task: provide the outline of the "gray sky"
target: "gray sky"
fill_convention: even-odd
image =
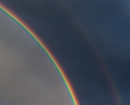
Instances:
[[[121,98],[122,103],[126,105],[130,105],[130,94],[129,96],[130,90],[130,70],[129,72],[130,66],[129,64],[130,60],[130,51],[129,47],[130,41],[130,29],[129,31],[130,23],[130,4],[129,0],[35,0],[0,0],[4,3],[23,19],[26,23],[30,25],[32,29],[38,33],[41,38],[49,47],[53,52],[56,57],[65,70],[73,85],[75,89],[79,99],[82,105],[104,105],[108,104],[113,105],[117,105],[113,97],[113,94],[104,74],[103,63],[107,65],[106,67],[109,71],[112,77],[117,90]],[[89,38],[91,39],[95,46],[97,50],[96,52],[89,42]],[[99,52],[103,60],[100,63],[100,59],[96,56],[97,52]]]
[[[14,105],[15,103],[21,105],[71,105],[71,101],[63,83],[63,82],[60,77],[55,68],[47,56],[32,38],[24,31],[18,26],[10,19],[4,14],[0,12],[0,50],[0,79],[0,85],[1,83],[0,90],[0,99],[1,103],[13,104]]]

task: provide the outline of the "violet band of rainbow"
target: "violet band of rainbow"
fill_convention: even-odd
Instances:
[[[69,80],[65,72],[64,71],[64,70],[59,63],[50,50],[47,46],[34,31],[23,21],[14,13],[4,5],[1,3],[0,4],[0,11],[1,11],[7,15],[9,17],[22,28],[33,38],[42,49],[47,55],[52,62],[54,66],[55,66],[57,70],[60,75],[60,77],[61,77],[68,92],[71,99],[73,105],[80,105],[80,104],[77,97],[73,87],[72,86],[72,85]]]

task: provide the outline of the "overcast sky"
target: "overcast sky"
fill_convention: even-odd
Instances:
[[[32,29],[39,35],[52,51],[60,63],[63,67],[73,85],[77,95],[81,104],[82,105],[118,105],[114,99],[112,90],[108,79],[107,79],[105,70],[109,71],[111,77],[113,78],[113,82],[120,96],[121,100],[124,105],[130,104],[130,94],[129,96],[130,90],[130,76],[129,78],[130,73],[129,68],[130,70],[130,54],[129,56],[130,51],[129,47],[130,41],[130,29],[129,31],[130,23],[130,2],[127,0],[0,0],[6,5],[10,8],[28,24],[29,24]],[[106,64],[105,68],[102,66]]]
[[[33,105],[37,105],[35,104],[42,105],[55,105],[59,104],[66,105],[70,105],[72,104],[66,89],[65,88],[64,84],[58,73],[56,69],[50,61],[45,53],[29,35],[24,31],[6,16],[4,13],[0,12],[0,49],[1,47],[0,54],[0,82],[1,86],[0,91],[0,104],[2,103],[6,104],[15,105],[19,104],[20,105],[28,105],[26,104]]]

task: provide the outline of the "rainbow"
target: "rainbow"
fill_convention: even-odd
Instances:
[[[91,38],[87,35],[87,32],[85,27],[78,17],[77,17],[73,11],[70,7],[68,2],[63,0],[59,0],[60,5],[62,5],[63,9],[66,10],[66,11],[73,20],[76,27],[77,25],[77,29],[81,31],[82,32],[81,36],[85,38],[87,43],[91,46],[92,50],[92,51],[97,59],[98,59],[98,63],[100,66],[106,78],[107,82],[109,85],[110,90],[112,94],[112,96],[116,105],[123,105],[123,103],[117,87],[116,85],[113,77],[106,64],[106,63],[103,58],[100,52],[96,46],[93,42]]]
[[[0,11],[2,11],[4,13],[20,26],[34,39],[43,50],[45,52],[52,62],[57,69],[57,70],[61,77],[64,82],[66,88],[72,101],[72,104],[75,105],[80,105],[80,104],[77,97],[75,92],[72,86],[72,85],[69,80],[65,72],[64,71],[64,70],[59,63],[50,50],[46,45],[34,31],[25,23],[14,13],[4,5],[0,3]]]

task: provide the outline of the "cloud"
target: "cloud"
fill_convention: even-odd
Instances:
[[[88,102],[94,105],[98,103],[103,104],[110,103],[114,103],[109,91],[108,85],[103,74],[100,66],[97,59],[95,59],[95,55],[90,50],[91,45],[89,46],[86,39],[82,40],[82,34],[90,37],[107,65],[109,70],[115,81],[115,85],[116,83],[121,93],[125,90],[130,91],[126,88],[129,87],[129,61],[130,57],[129,54],[130,53],[129,46],[130,42],[129,41],[129,28],[130,24],[129,15],[129,3],[125,0],[126,1],[120,0],[81,0],[65,0],[65,4],[66,8],[62,7],[61,3],[58,3],[58,1],[46,0],[38,0],[34,2],[34,0],[24,0],[20,1],[16,0],[1,0],[8,5],[34,29],[38,32],[41,37],[46,41],[57,57],[60,61],[60,63],[64,65],[65,69],[74,85],[81,100],[83,105],[86,105]],[[80,21],[81,25],[85,28],[86,33],[84,33],[82,29],[77,25],[74,25],[76,21]],[[72,15],[78,19],[75,21],[71,16]],[[69,7],[68,11],[65,9]],[[24,54],[23,52],[20,54]],[[97,87],[95,90],[95,86]]]
[[[25,103],[27,102],[35,104],[36,103],[44,103],[56,105],[59,104],[65,105],[63,104],[71,105],[71,100],[70,100],[66,89],[58,73],[53,65],[50,61],[46,54],[43,51],[32,38],[12,21],[6,16],[2,13],[0,13],[0,49],[1,47],[0,54],[0,67],[1,71],[0,72],[0,82],[1,86],[0,91],[0,100],[5,103]]]

